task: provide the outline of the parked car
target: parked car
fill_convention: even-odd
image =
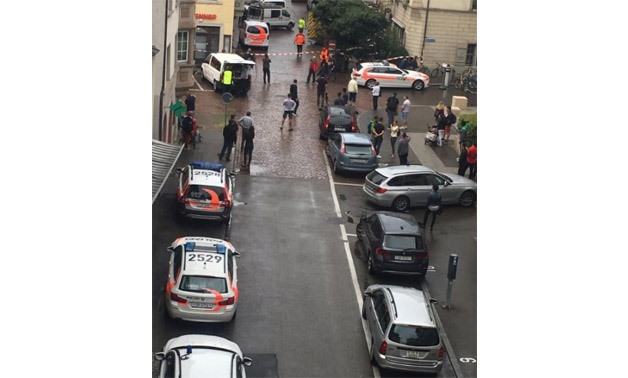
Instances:
[[[253,5],[245,7],[246,17],[249,20],[255,20],[266,23],[269,28],[284,28],[291,30],[295,27],[296,21],[291,11],[283,7],[276,5],[263,5]]]
[[[357,133],[333,133],[329,135],[326,151],[332,162],[333,166],[333,171],[337,173],[342,171],[359,172],[369,173],[378,167],[378,164],[375,151],[368,135]]]
[[[377,169],[366,176],[362,190],[369,200],[379,206],[392,208],[397,211],[404,211],[412,207],[425,206],[428,195],[434,184],[438,185],[442,200],[442,204],[459,204],[465,207],[470,207],[476,202],[477,194],[477,185],[474,181],[462,176],[455,174],[437,172],[430,168],[420,165],[411,165],[407,166],[393,166]]]
[[[350,132],[359,132],[355,117],[357,113],[350,106],[338,105],[326,105],[321,109],[319,121],[319,125],[320,131],[319,138],[325,140],[331,133]]]
[[[257,21],[251,20],[246,20],[242,22],[240,28],[239,41],[242,46],[247,47],[256,47],[261,48],[268,49],[269,43],[269,29],[268,25],[264,22]]]
[[[239,299],[237,258],[239,254],[230,242],[219,239],[204,237],[188,237],[177,238],[167,250],[170,255],[168,276],[165,291],[166,314],[168,319],[179,319],[198,322],[229,322],[235,317]]]
[[[246,94],[250,88],[250,74],[255,66],[255,62],[247,60],[236,54],[226,53],[211,53],[206,60],[201,66],[204,78],[210,82],[213,86],[215,91],[222,91],[225,89],[222,84],[223,75],[227,66],[230,66],[233,72],[232,81],[233,79],[232,90],[235,92],[240,92]],[[244,69],[249,71],[248,78],[244,78],[242,74]]]
[[[177,194],[177,204],[178,214],[182,217],[210,220],[219,220],[225,222],[229,222],[231,215],[233,196],[231,190],[232,186],[231,177],[222,164],[217,163],[194,161],[190,165],[176,169],[179,173],[179,186]]]
[[[192,378],[204,376],[238,378],[246,378],[245,368],[253,365],[250,357],[244,357],[238,345],[222,337],[196,334],[189,334],[170,339],[166,344],[161,352],[155,353],[155,359],[160,362],[159,378],[168,378],[172,377],[185,378]]]
[[[353,70],[353,74],[356,78],[358,85],[365,86],[370,89],[374,86],[376,81],[380,83],[380,87],[385,88],[412,88],[419,91],[429,86],[429,76],[420,72],[402,69],[394,65],[387,62],[365,62],[357,65]]]
[[[445,349],[444,344],[437,327],[432,307],[437,302],[428,298],[424,292],[414,288],[389,285],[372,285],[367,287],[364,293],[364,303],[362,309],[362,316],[367,322],[372,338],[370,353],[371,361],[383,368],[398,370],[436,374],[442,369]]]
[[[378,211],[361,216],[356,231],[358,242],[365,254],[367,263],[367,269],[369,273],[374,274],[382,272],[417,275],[424,277],[427,272],[429,261],[428,251],[420,228],[415,218],[407,214],[402,214],[385,211]]]

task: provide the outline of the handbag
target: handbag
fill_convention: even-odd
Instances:
[[[428,209],[433,212],[439,211],[440,207],[439,205],[431,205],[427,207],[429,208]]]

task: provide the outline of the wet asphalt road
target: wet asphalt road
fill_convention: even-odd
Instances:
[[[350,279],[349,264],[344,255],[342,238],[337,224],[344,222],[335,215],[323,150],[325,143],[319,140],[315,85],[305,85],[310,54],[299,59],[294,55],[272,55],[278,53],[294,53],[297,49],[292,43],[295,31],[271,30],[271,84],[263,85],[260,56],[248,97],[235,99],[227,108],[227,113],[242,116],[248,109],[252,112],[256,128],[255,146],[250,174],[241,172],[236,177],[234,213],[230,238],[243,257],[239,260],[241,299],[237,320],[229,324],[166,323],[160,313],[168,256],[164,249],[178,236],[199,235],[223,238],[228,236],[226,226],[205,222],[178,222],[174,216],[175,184],[171,178],[153,208],[153,351],[159,351],[169,338],[189,333],[211,334],[225,337],[238,343],[246,355],[255,357],[254,367],[269,366],[265,374],[253,370],[260,376],[307,377],[352,377],[373,376],[358,306]],[[475,236],[475,210],[452,207],[437,222],[455,226],[457,236],[451,240],[446,227],[426,238],[430,244],[431,263],[435,268],[426,279],[432,295],[438,299],[444,295],[442,281],[446,267],[447,251],[459,250],[458,246]],[[179,161],[180,165],[196,159],[212,161],[220,147],[225,106],[207,81],[199,80],[200,89],[193,92],[197,97],[197,118],[203,128],[204,141],[196,151],[185,151]],[[360,251],[353,248],[355,240],[355,226],[346,224],[361,291],[371,283],[385,282],[420,287],[415,279],[404,277],[371,277],[367,274]],[[280,130],[282,103],[293,79],[298,79],[300,106],[295,131]],[[335,185],[342,213],[376,210],[363,199],[360,186]],[[450,103],[452,92],[433,87],[421,92],[403,89],[396,90],[400,96],[409,95],[413,105],[435,105],[440,99]],[[360,87],[357,108],[367,120],[372,115],[370,90]],[[330,99],[348,83],[349,73],[344,73],[328,85]],[[363,175],[334,176],[336,181],[357,185],[363,183]],[[392,89],[383,89],[378,114],[385,117],[383,106]],[[470,291],[464,291],[465,295],[475,295],[475,275],[468,274]],[[454,377],[451,365],[448,361],[440,376]],[[424,125],[411,123],[408,131],[423,131]],[[304,14],[305,6],[300,3],[293,5],[298,14]],[[406,374],[383,372],[382,376],[410,376]],[[411,213],[422,217],[423,209],[413,209]],[[475,344],[475,331],[472,338],[465,338],[467,343]],[[474,96],[469,99],[469,106],[476,106]],[[320,49],[308,44],[304,51]],[[465,376],[475,376],[473,367]]]

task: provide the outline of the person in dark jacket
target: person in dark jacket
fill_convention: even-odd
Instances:
[[[410,137],[408,137],[406,132],[403,132],[401,137],[398,142],[397,147],[397,153],[399,158],[400,164],[401,165],[408,165],[408,161],[409,145]]]
[[[467,153],[466,142],[462,142],[460,147],[461,149],[460,154],[458,160],[458,175],[463,176],[464,176],[468,166],[467,159]]]
[[[254,147],[253,140],[255,136],[255,131],[254,126],[251,126],[249,131],[243,136],[244,144],[244,150],[242,167],[246,168],[250,168],[250,165],[252,157],[252,152]]]
[[[235,119],[235,115],[231,115],[230,119],[223,129],[223,146],[221,152],[217,155],[221,161],[226,151],[226,161],[230,161],[230,155],[237,136],[237,123]]]
[[[421,229],[426,227],[429,215],[432,214],[432,218],[430,230],[433,230],[434,225],[437,214],[442,214],[442,201],[440,193],[438,192],[439,188],[438,185],[434,184],[431,191],[428,196],[426,205],[427,207],[424,214],[423,224],[421,225]]]

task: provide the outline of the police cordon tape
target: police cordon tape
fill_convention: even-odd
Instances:
[[[295,55],[299,54],[296,52],[292,52],[294,53],[268,53],[268,56],[280,56]],[[303,51],[302,54],[318,54],[321,52],[319,51]],[[264,53],[255,53],[253,55],[259,56],[263,56],[266,54]]]

